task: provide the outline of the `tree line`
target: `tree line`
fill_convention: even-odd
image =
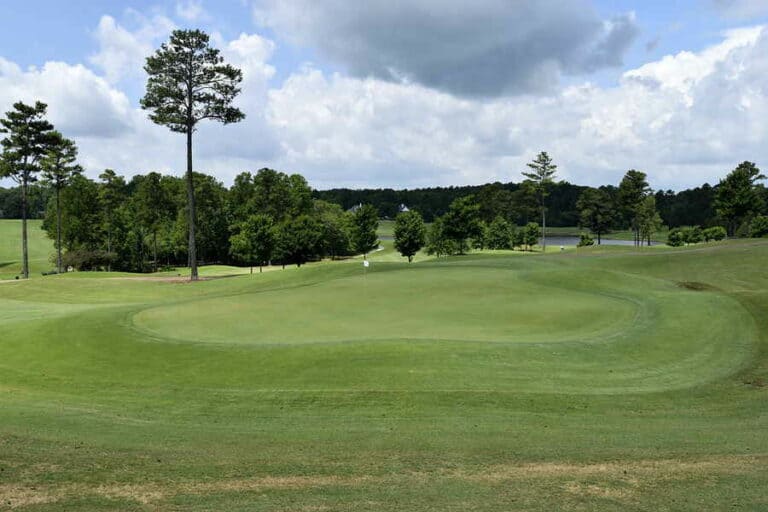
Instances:
[[[258,266],[270,264],[301,264],[326,257],[335,258],[367,252],[377,247],[378,214],[370,204],[351,213],[337,205],[312,198],[310,187],[301,175],[291,175],[265,168],[255,173],[245,172],[238,175],[230,189],[209,175],[193,173],[194,194],[197,199],[195,220],[196,228],[197,256],[200,262]],[[154,172],[135,176],[128,180],[111,170],[105,170],[96,181],[79,174],[72,177],[57,198],[50,197],[42,227],[63,251],[63,267],[73,267],[80,270],[115,270],[133,272],[148,272],[179,266],[189,266],[188,221],[186,179]]]
[[[313,191],[314,197],[339,204],[346,209],[358,204],[373,204],[384,218],[394,219],[399,212],[400,204],[421,213],[425,222],[429,223],[446,213],[454,199],[472,194],[480,204],[486,219],[491,218],[496,211],[503,210],[505,216],[518,225],[524,225],[531,221],[536,221],[540,218],[534,193],[524,181],[502,183],[498,182],[474,186],[437,187],[399,190],[386,188],[380,189],[336,189]],[[700,186],[675,192],[671,190],[654,190],[656,207],[664,225],[671,228],[696,225],[707,227],[717,225],[722,222],[715,203],[715,196],[720,184],[712,185],[705,183]],[[581,217],[578,201],[584,191],[590,188],[561,181],[552,184],[549,190],[547,224],[554,227],[572,227],[578,225]],[[618,195],[618,185],[607,185],[595,188],[603,189],[615,203]],[[764,204],[768,204],[768,189],[761,185],[757,187],[757,194],[761,196]]]
[[[415,210],[397,214],[395,225],[395,246],[410,262],[414,253],[423,248],[430,254],[440,256],[466,253],[469,249],[529,249],[538,244],[546,251],[546,222],[551,208],[550,191],[556,187],[555,179],[557,167],[546,152],[542,152],[528,166],[530,170],[522,173],[526,179],[522,185],[532,195],[531,210],[526,218],[540,215],[542,222],[529,221],[518,225],[518,211],[514,205],[514,195],[501,187],[493,187],[494,193],[489,195],[489,186],[483,187],[478,194],[469,194],[453,199],[444,215],[435,217],[428,230],[423,217]],[[629,169],[617,186],[583,187],[575,203],[578,226],[589,231],[581,235],[580,245],[593,245],[595,235],[599,245],[603,236],[618,228],[632,230],[635,245],[650,244],[655,233],[665,225],[658,203],[669,205],[669,193],[652,191],[644,172]],[[722,239],[728,236],[768,237],[768,203],[765,187],[759,182],[765,179],[753,162],[743,162],[714,187],[707,190],[711,211],[710,226],[703,227],[697,224],[671,229],[667,244],[674,246]],[[404,250],[400,248],[401,238],[408,241]]]

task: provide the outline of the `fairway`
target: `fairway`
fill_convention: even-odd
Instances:
[[[12,279],[21,274],[21,259],[22,255],[21,246],[22,235],[21,228],[21,221],[17,220],[0,219],[0,280],[7,279]],[[43,272],[52,270],[55,266],[49,258],[55,253],[54,245],[42,228],[42,220],[28,220],[28,239],[30,255],[30,273],[39,275]]]
[[[62,275],[0,284],[0,506],[13,510],[574,510],[765,510],[768,506],[768,386],[768,272],[768,242],[733,242],[686,249],[601,247],[546,255],[478,254],[407,264],[383,251],[366,272],[358,260],[319,264],[189,284],[103,273]]]

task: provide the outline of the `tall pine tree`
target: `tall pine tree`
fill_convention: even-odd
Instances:
[[[21,102],[14,103],[12,110],[6,113],[6,117],[0,120],[0,133],[8,134],[0,141],[3,151],[0,161],[0,177],[9,177],[20,185],[22,197],[22,275],[26,280],[29,276],[28,238],[27,229],[28,207],[28,195],[29,185],[37,180],[37,175],[41,169],[41,161],[54,140],[53,131],[53,125],[45,119],[47,104],[38,101],[33,105],[28,105]]]
[[[553,164],[550,156],[545,152],[541,152],[533,162],[527,164],[531,171],[522,173],[531,183],[538,199],[542,217],[542,250],[546,253],[546,198],[549,193],[549,187],[553,182],[556,172],[557,166]]]
[[[71,140],[64,137],[58,132],[52,132],[52,138],[51,145],[41,161],[43,179],[54,189],[56,205],[56,228],[57,272],[62,274],[62,238],[61,233],[62,229],[61,210],[61,190],[67,186],[73,177],[82,173],[83,169],[76,163],[78,151],[76,144]]]
[[[174,30],[171,35],[169,42],[162,44],[155,54],[147,58],[145,69],[148,75],[146,93],[141,102],[142,108],[150,111],[150,119],[157,124],[165,126],[174,132],[186,134],[187,152],[188,249],[191,281],[198,279],[195,227],[195,200],[193,174],[192,146],[193,134],[199,122],[208,119],[228,124],[241,121],[245,117],[244,113],[232,105],[234,98],[240,93],[239,85],[242,80],[242,71],[224,63],[219,50],[209,46],[209,35],[199,30]]]

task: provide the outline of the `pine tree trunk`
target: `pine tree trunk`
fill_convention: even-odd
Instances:
[[[26,175],[22,179],[22,254],[22,275],[25,280],[29,278],[28,242],[27,227],[27,209],[28,205],[27,194],[28,181]]]
[[[62,248],[61,223],[62,214],[61,216],[60,193],[60,187],[56,186],[56,197],[57,219],[57,273],[61,274],[63,272],[62,265]]]
[[[111,256],[112,252],[111,243],[111,222],[110,225],[108,229],[107,240],[107,251],[110,256],[110,258],[107,267],[107,271],[111,273]],[[108,222],[110,222],[109,219]]]
[[[190,271],[190,280],[194,281],[198,280],[198,272],[196,250],[195,225],[195,203],[192,158],[192,135],[193,127],[188,124],[187,133],[187,185],[188,207],[188,220],[189,230],[188,247]]]
[[[153,233],[153,266],[154,272],[157,272],[158,268],[157,261],[157,234],[155,230]]]

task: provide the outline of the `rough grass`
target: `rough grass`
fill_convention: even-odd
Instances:
[[[552,255],[481,254],[407,264],[380,252],[366,273],[356,259],[181,285],[166,280],[118,279],[83,273],[0,285],[0,506],[13,510],[458,510],[763,510],[768,508],[768,389],[763,384],[768,376],[768,243],[757,241],[678,249],[592,248]]]

